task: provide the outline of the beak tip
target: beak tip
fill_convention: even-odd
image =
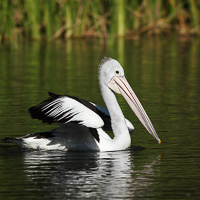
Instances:
[[[159,140],[158,143],[161,144],[161,140]]]

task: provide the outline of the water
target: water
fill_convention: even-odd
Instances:
[[[50,126],[30,118],[27,109],[47,98],[47,91],[58,93],[74,95],[96,103],[100,105],[104,105],[98,88],[97,67],[102,57],[109,56],[118,59],[125,69],[126,77],[148,114],[162,142],[160,146],[139,122],[121,96],[117,97],[124,114],[135,125],[135,131],[132,135],[132,145],[130,149],[124,151],[97,153],[67,152],[44,152],[26,151],[14,145],[0,144],[0,199],[139,199],[198,199],[200,195],[200,175],[199,171],[200,165],[200,126],[200,89],[199,85],[200,69],[200,40],[196,38],[178,38],[174,36],[167,37],[145,37],[138,40],[108,40],[107,44],[100,40],[73,40],[64,42],[46,43],[33,42],[20,45],[17,50],[6,44],[0,46],[0,138],[21,136],[26,134],[53,129],[56,125]]]

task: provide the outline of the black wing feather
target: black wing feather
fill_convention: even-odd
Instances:
[[[65,123],[66,121],[66,119],[62,118],[62,115],[66,114],[64,113],[63,113],[57,117],[52,117],[48,116],[42,112],[42,110],[45,106],[49,104],[53,101],[62,97],[67,97],[71,98],[84,105],[91,110],[100,116],[104,122],[104,123],[106,126],[106,130],[111,129],[111,120],[110,116],[106,114],[97,108],[96,106],[89,102],[83,99],[78,98],[73,96],[67,95],[60,95],[49,92],[49,98],[46,100],[37,105],[34,106],[28,109],[28,111],[33,119],[37,119],[41,120],[45,123],[47,123],[51,124],[55,122]],[[53,108],[56,106],[54,105],[50,106],[49,105],[48,110],[54,109]],[[69,120],[74,116],[68,116],[68,120]],[[79,121],[75,122],[78,123],[78,122]],[[60,119],[61,118],[63,119]]]

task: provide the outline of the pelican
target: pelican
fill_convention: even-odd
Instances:
[[[161,142],[149,118],[140,102],[131,88],[125,77],[123,68],[118,61],[111,58],[103,58],[99,65],[98,76],[101,93],[107,109],[88,101],[73,96],[65,95],[67,96],[49,93],[49,98],[41,103],[30,108],[29,107],[29,112],[32,118],[41,120],[45,123],[59,123],[60,126],[52,131],[35,133],[21,137],[13,138],[6,138],[6,141],[16,143],[28,149],[41,150],[59,150],[82,151],[114,151],[123,150],[131,146],[131,141],[130,132],[134,131],[134,128],[130,121],[125,118],[114,94],[114,92],[122,95],[140,121],[151,135],[160,143]],[[112,139],[105,131],[113,130],[114,137]]]

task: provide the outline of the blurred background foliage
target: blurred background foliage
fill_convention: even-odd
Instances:
[[[156,34],[176,32],[182,35],[200,35],[200,0],[115,0],[0,0],[0,42],[8,40],[15,41],[29,39],[38,40],[45,39],[49,40],[86,37],[101,37],[105,38],[110,36],[121,37],[136,38],[140,35],[145,33],[151,35]]]

